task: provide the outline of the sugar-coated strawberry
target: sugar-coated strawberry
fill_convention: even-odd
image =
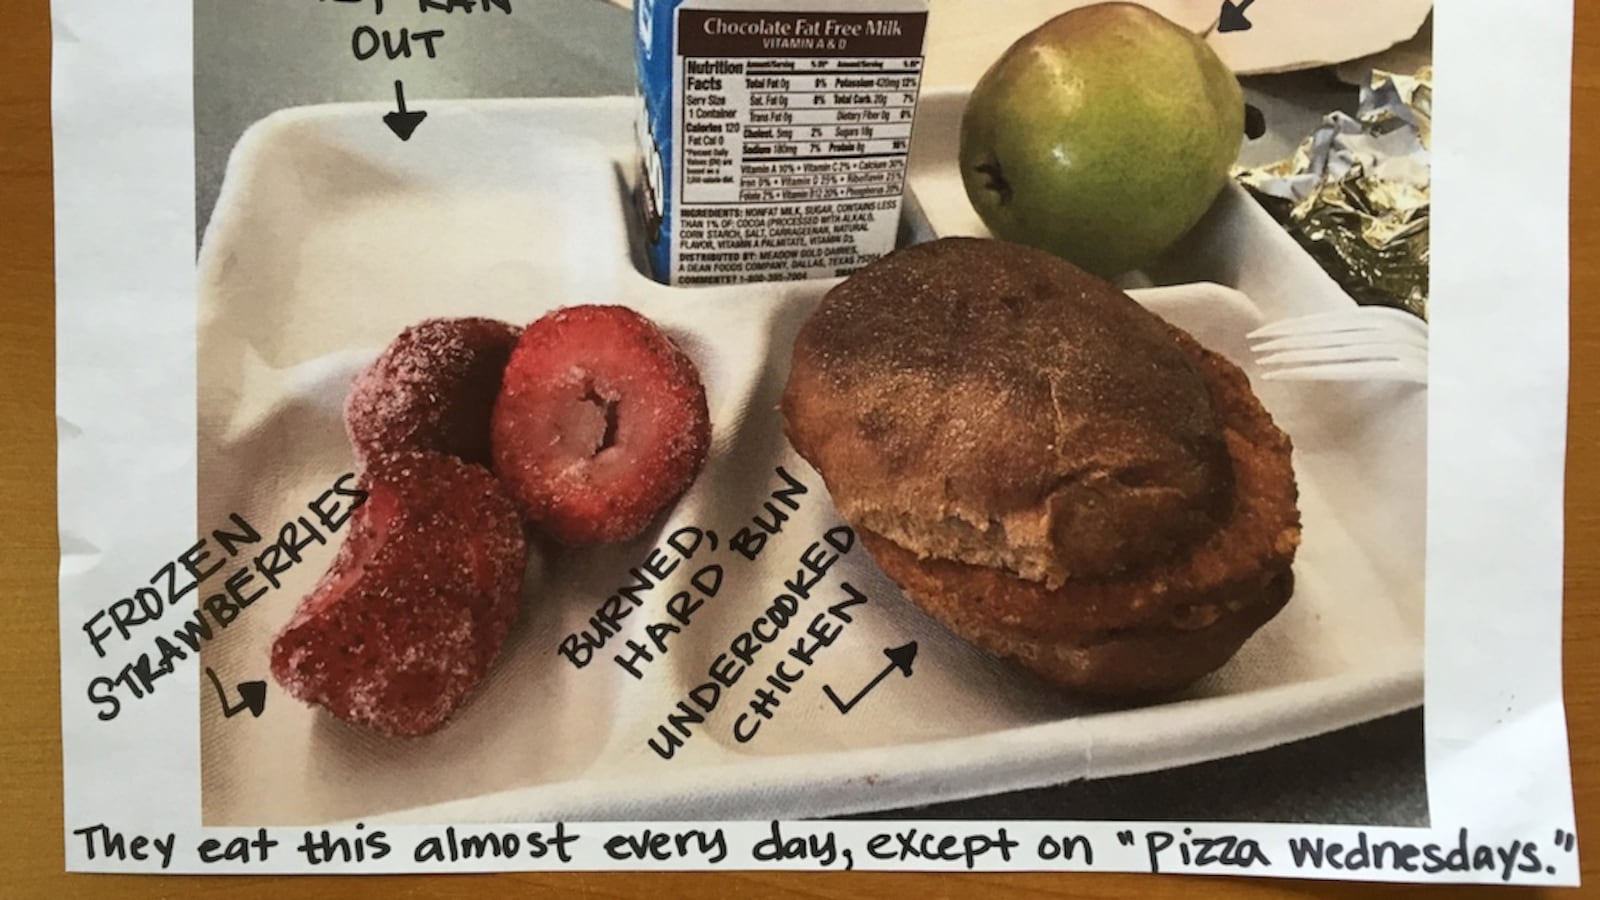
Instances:
[[[345,406],[346,427],[357,459],[364,462],[376,455],[409,451],[434,451],[485,466],[489,464],[489,422],[505,366],[521,330],[510,324],[485,318],[430,319],[406,329],[355,380]]]
[[[521,521],[513,503],[490,471],[438,453],[404,453],[374,457],[361,479],[367,497],[351,518],[349,531],[332,564],[273,643],[270,671],[290,696],[327,708],[336,717],[391,735],[423,735],[439,729],[486,676],[518,614],[526,551]]]
[[[495,471],[508,487],[528,521],[566,545],[588,545],[623,541],[637,536],[691,485],[704,464],[712,436],[705,391],[693,362],[666,334],[639,313],[621,306],[578,306],[552,312],[526,328],[508,364],[492,419],[491,444]]]

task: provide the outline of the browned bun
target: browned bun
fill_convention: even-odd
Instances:
[[[994,654],[1015,660],[1055,684],[1091,696],[1134,697],[1177,689],[1222,666],[1290,598],[1300,527],[1291,443],[1259,403],[1242,371],[1106,284],[1043,252],[993,241],[946,239],[890,255],[832,290],[799,335],[783,402],[786,430],[796,450],[820,472],[842,514],[856,526],[869,553],[911,599],[955,633]]]
[[[1211,530],[1225,514],[1233,492],[1226,450],[1206,386],[1191,357],[1172,340],[1172,329],[1114,287],[1043,251],[993,240],[947,239],[893,253],[834,288],[798,335],[782,410],[794,448],[821,472],[841,513],[860,528],[878,533],[923,557],[997,568],[1055,588],[1072,578],[1112,575],[1169,556]]]
[[[1086,693],[1121,696],[1176,690],[1221,666],[1288,601],[1294,587],[1291,566],[1301,536],[1289,439],[1273,424],[1237,367],[1181,335],[1181,344],[1204,370],[1223,423],[1238,494],[1226,521],[1188,552],[1138,572],[1102,579],[1075,581],[1053,590],[992,568],[919,558],[912,552],[872,532],[862,531],[863,546],[912,599],[953,632],[994,654],[1014,659],[1052,682]]]

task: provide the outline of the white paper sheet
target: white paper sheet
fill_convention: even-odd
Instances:
[[[428,315],[487,313],[525,322],[568,302],[624,302],[654,316],[682,340],[709,385],[718,445],[706,476],[659,529],[737,521],[781,465],[809,481],[818,500],[774,546],[773,565],[740,569],[739,603],[764,599],[782,564],[839,523],[813,472],[782,443],[773,406],[789,336],[828,284],[682,294],[640,276],[615,167],[629,168],[630,101],[436,100],[417,88],[427,64],[405,61],[414,104],[431,112],[414,142],[399,143],[381,124],[391,100],[285,111],[250,130],[235,150],[196,265],[195,94],[193,0],[116,4],[55,0],[62,682],[67,866],[81,871],[304,872],[580,868],[905,868],[1178,871],[1367,879],[1577,884],[1578,873],[1560,686],[1561,525],[1566,373],[1566,158],[1570,4],[1546,4],[1508,21],[1458,0],[1436,12],[1435,184],[1443,223],[1434,241],[1429,387],[1289,390],[1256,382],[1263,400],[1299,443],[1306,532],[1297,598],[1230,665],[1174,702],[1112,714],[1071,704],[948,635],[905,602],[858,548],[832,577],[870,586],[875,617],[855,628],[763,745],[723,748],[664,764],[643,743],[662,714],[748,615],[735,607],[703,621],[650,690],[557,661],[552,645],[653,542],[535,565],[529,584],[552,578],[557,606],[528,616],[480,696],[436,739],[400,746],[349,730],[268,685],[264,713],[223,716],[243,681],[268,680],[264,647],[333,551],[315,547],[285,585],[137,697],[124,671],[221,586],[209,583],[123,640],[109,613],[161,594],[182,553],[236,512],[268,531],[353,467],[338,424],[343,384],[402,325]],[[1074,822],[1071,808],[1038,811],[1056,822],[764,822],[880,810],[1175,766],[1266,748],[1417,705],[1426,690],[1428,826],[1396,829],[1349,821],[1309,825],[1209,824]],[[1251,371],[1243,334],[1258,322],[1349,301],[1246,197],[1230,192],[1156,274],[1167,286],[1135,297]],[[975,221],[949,168],[960,92],[924,97],[911,179],[925,233],[971,233]],[[816,691],[870,681],[878,650],[902,638],[922,647],[915,675],[879,688],[880,713],[844,720]],[[773,860],[760,842],[778,828],[831,844],[834,853]],[[488,832],[518,836],[516,852],[472,858],[426,851]],[[1385,847],[1378,860],[1339,868],[1306,854],[1317,841]],[[352,842],[329,863],[298,845],[310,825]],[[655,856],[628,852],[645,829],[694,837]],[[474,31],[450,19],[452,66],[468,65]],[[562,28],[519,5],[519,27]],[[944,854],[906,834],[953,836]],[[573,840],[554,851],[555,821]],[[348,9],[327,26],[349,33]],[[1064,859],[1062,836],[1083,838]]]

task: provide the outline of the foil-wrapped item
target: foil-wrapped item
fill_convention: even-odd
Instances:
[[[1426,67],[1409,76],[1376,71],[1362,89],[1356,117],[1332,112],[1290,159],[1258,168],[1235,170],[1235,176],[1359,303],[1401,307],[1425,319],[1428,305],[1432,68]]]

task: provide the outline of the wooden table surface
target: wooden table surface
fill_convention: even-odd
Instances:
[[[1488,890],[1394,888],[1250,879],[1092,875],[887,875],[883,874],[531,875],[332,879],[304,877],[286,886],[268,879],[66,876],[63,871],[56,575],[53,244],[48,0],[4,0],[0,7],[0,363],[0,599],[11,614],[10,648],[0,656],[0,685],[5,694],[0,732],[0,898],[277,898],[290,891],[298,898],[535,896],[853,898],[1027,897],[1146,898],[1362,897],[1425,893],[1472,897]],[[1600,304],[1600,224],[1600,39],[1600,3],[1579,2],[1575,65],[1572,242],[1572,358],[1567,520],[1566,693],[1580,832],[1585,838],[1585,881],[1600,883],[1600,705],[1600,656],[1579,651],[1600,641],[1600,453]],[[1522,890],[1522,896],[1562,892]]]

